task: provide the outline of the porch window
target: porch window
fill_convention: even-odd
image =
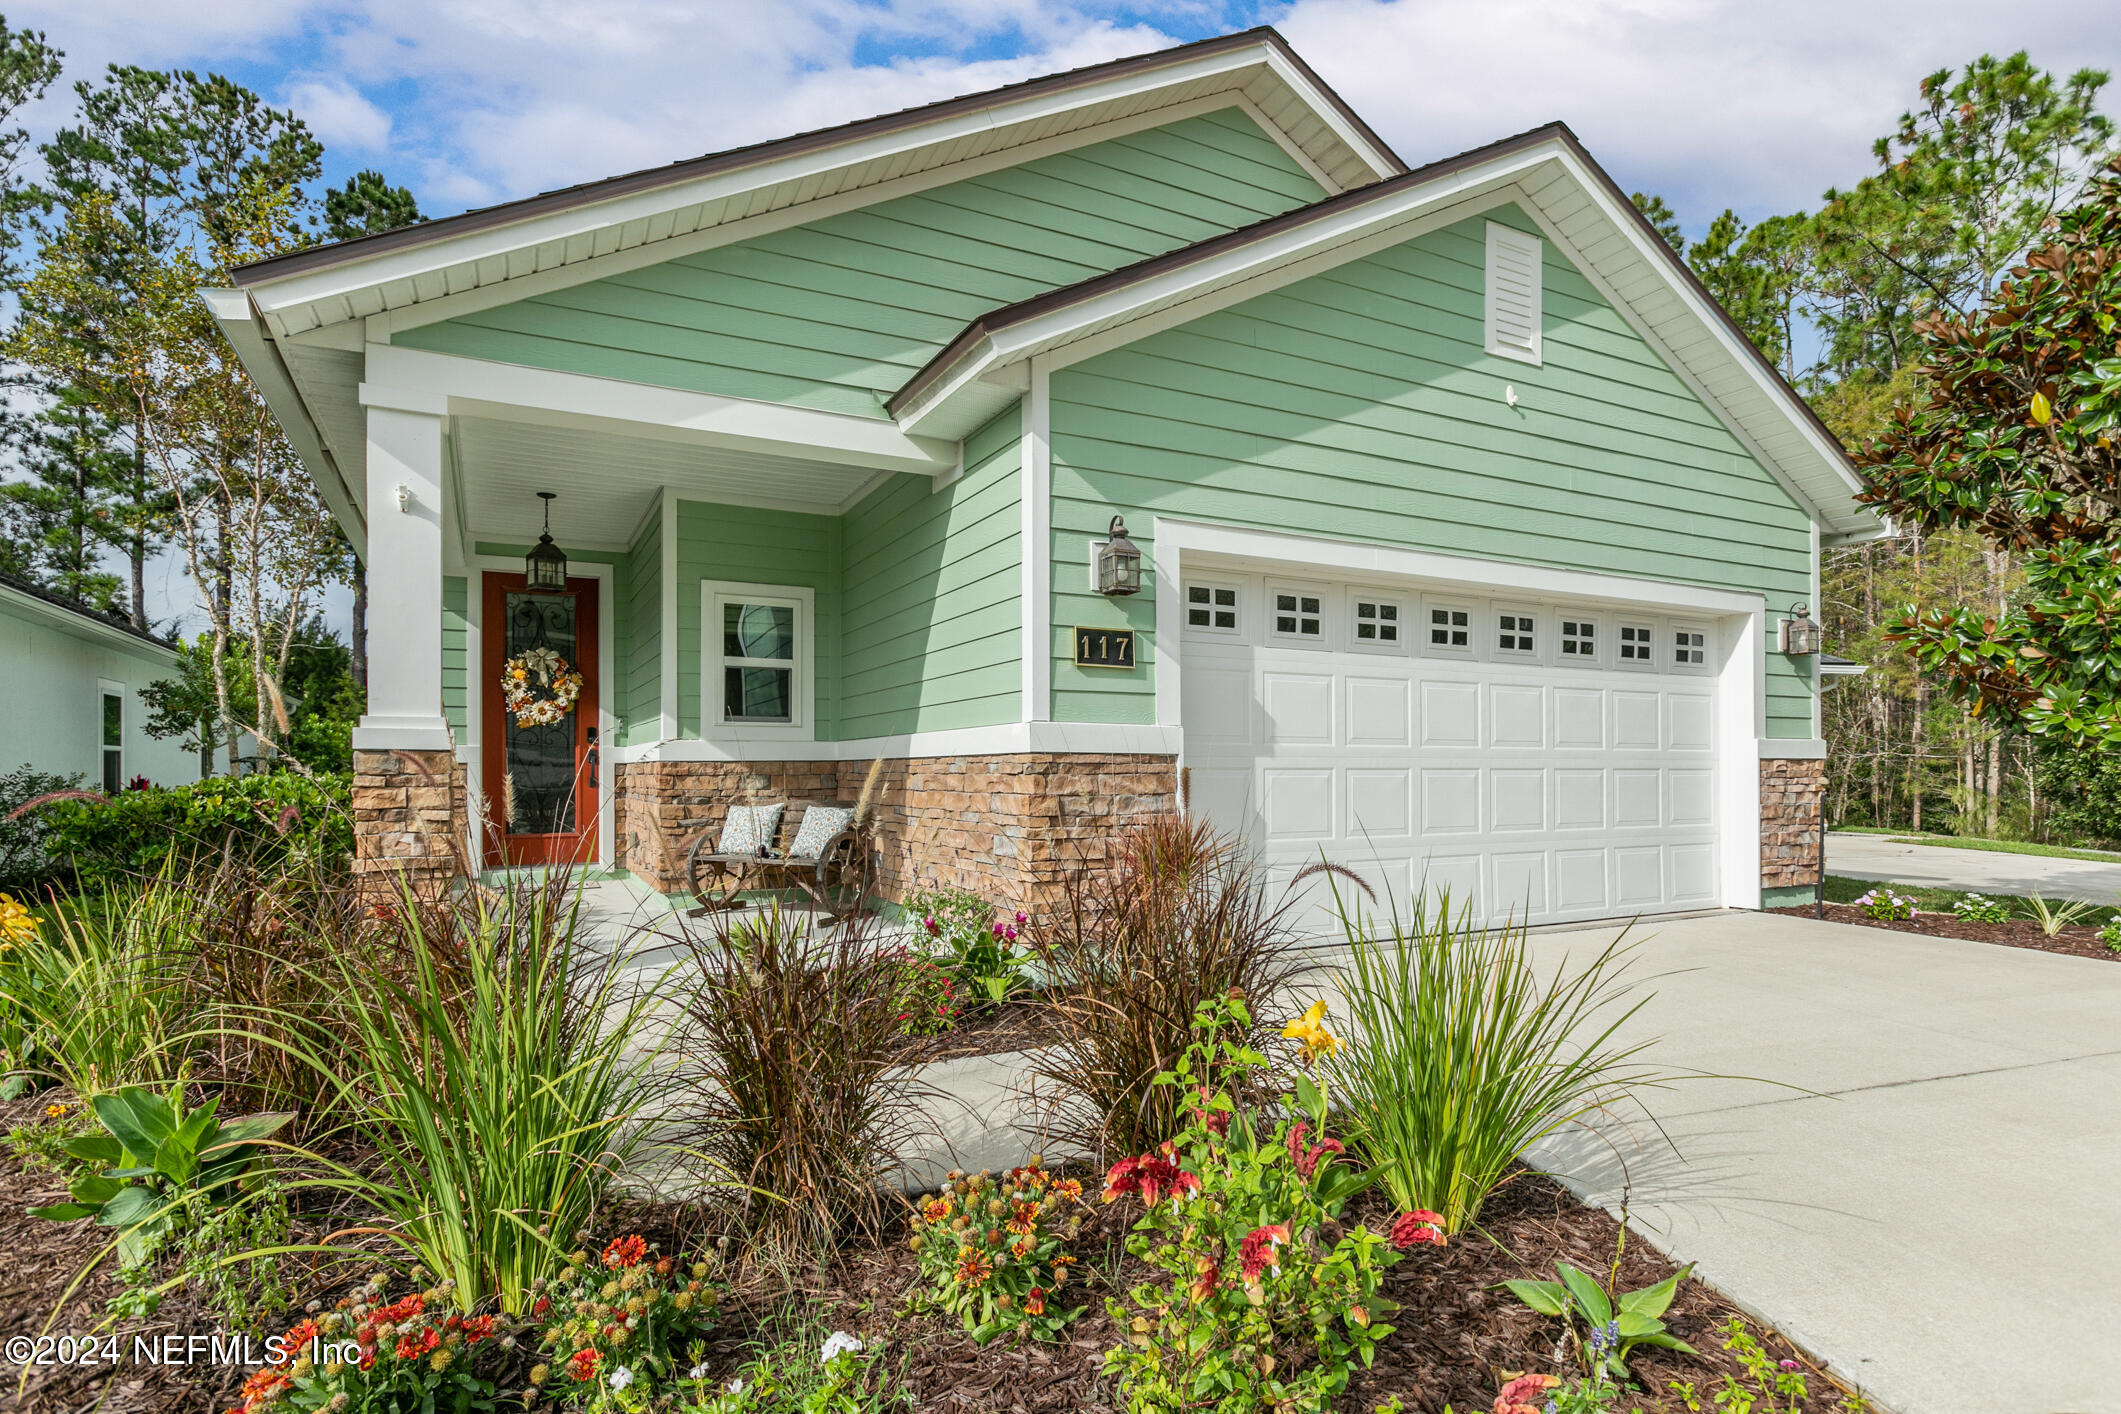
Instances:
[[[809,726],[808,689],[812,651],[810,636],[811,591],[807,589],[740,585],[708,585],[706,608],[709,719],[723,730],[757,728],[781,734]]]

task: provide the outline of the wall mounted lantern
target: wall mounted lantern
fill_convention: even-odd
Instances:
[[[525,557],[525,573],[527,588],[534,590],[564,591],[568,582],[566,555],[555,544],[549,532],[550,505],[557,493],[542,492],[536,493],[544,503],[545,528],[537,543]]]
[[[1141,551],[1127,536],[1122,515],[1115,515],[1111,521],[1106,542],[1099,548],[1097,556],[1097,588],[1099,593],[1112,597],[1129,596],[1141,590]]]
[[[1798,656],[1812,655],[1821,652],[1823,640],[1822,626],[1810,618],[1808,606],[1800,602],[1792,606],[1787,617],[1781,623],[1781,650],[1785,655]]]

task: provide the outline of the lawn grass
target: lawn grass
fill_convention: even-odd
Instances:
[[[1923,835],[1893,836],[1892,842],[1990,852],[2074,859],[2108,863],[2121,862],[2121,854],[2099,852],[2030,842],[2006,841],[1980,838]]]

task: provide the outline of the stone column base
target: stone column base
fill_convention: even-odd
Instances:
[[[1003,906],[1038,907],[1057,902],[1070,869],[1103,861],[1112,835],[1126,820],[1176,808],[1176,759],[1161,755],[1029,753],[885,760],[871,798],[880,894],[894,902],[927,887],[966,887]],[[746,801],[825,801],[851,806],[859,799],[871,763],[853,762],[649,762],[620,764],[615,771],[617,862],[661,893],[683,893],[687,852],[701,831],[718,830],[728,806]]]
[[[470,871],[463,844],[466,833],[466,773],[452,751],[360,751],[355,752],[352,794],[355,819],[355,874],[360,888],[394,896],[401,882],[422,896],[439,894]]]
[[[1764,759],[1760,764],[1761,885],[1764,893],[1779,889],[1814,888],[1822,877],[1821,836],[1827,764],[1821,759]]]

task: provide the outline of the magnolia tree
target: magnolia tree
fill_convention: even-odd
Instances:
[[[2079,204],[2051,222],[2047,236],[1970,316],[1935,315],[1918,323],[1923,399],[1902,409],[1860,460],[1870,484],[1863,498],[1898,521],[1931,529],[1962,526],[2019,555],[2026,571],[2025,591],[2001,614],[1962,608],[1910,609],[1889,625],[1887,637],[1903,644],[1978,713],[2078,747],[2121,746],[2121,414],[2121,158],[2097,173]]]

